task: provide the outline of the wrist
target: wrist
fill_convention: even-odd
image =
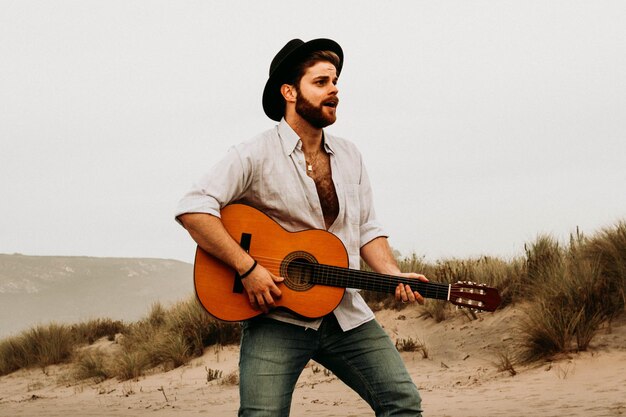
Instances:
[[[256,268],[258,264],[256,260],[253,260],[253,262],[245,271],[241,272],[239,272],[239,275],[240,279],[243,279],[250,275]]]
[[[398,266],[395,262],[385,262],[385,263],[380,264],[377,272],[388,275],[398,275],[402,273],[402,272]]]

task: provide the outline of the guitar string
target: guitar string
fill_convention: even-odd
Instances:
[[[453,288],[458,284],[447,284],[418,281],[414,282],[404,280],[403,277],[383,274],[372,272],[316,263],[292,261],[298,264],[310,267],[317,270],[325,269],[326,278],[314,280],[314,284],[328,285],[339,287],[350,287],[389,293],[393,294],[396,286],[401,282],[411,282],[413,291],[417,290],[423,297],[444,300],[449,300],[458,305],[462,305],[482,310],[486,306],[480,306],[462,301],[467,299],[489,303],[490,295],[478,293],[459,293]],[[283,263],[281,259],[256,255],[252,257],[260,262],[265,267],[275,268],[279,270]],[[329,284],[329,279],[335,283],[341,280],[345,285]],[[360,276],[357,278],[353,278],[355,274]],[[477,289],[487,290],[487,287]],[[414,278],[407,278],[413,281]]]
[[[448,286],[444,284],[417,281],[411,282],[412,278],[385,275],[367,271],[345,272],[339,270],[335,267],[326,265],[319,265],[320,274],[325,274],[327,277],[321,276],[319,283],[326,283],[330,280],[332,281],[334,277],[345,280],[352,284],[350,286],[373,290],[379,290],[394,294],[396,286],[400,283],[410,283],[413,291],[417,290],[424,296],[431,298],[447,298]],[[354,278],[355,274],[359,276]]]
[[[315,284],[332,285],[330,282],[336,283],[340,281],[346,285],[333,285],[340,287],[344,286],[384,292],[391,293],[395,293],[395,287],[400,283],[408,283],[423,296],[429,298],[433,298],[447,300],[449,289],[451,299],[459,297],[466,299],[471,299],[479,301],[488,301],[488,295],[479,293],[457,293],[454,287],[457,284],[448,284],[418,281],[406,281],[403,278],[410,280],[415,280],[414,278],[410,278],[383,274],[368,271],[358,270],[316,263],[303,262],[299,262],[300,265],[309,266],[313,269],[327,269],[322,272],[328,276],[315,280]],[[276,258],[260,256],[254,256],[255,259],[262,261],[262,265],[266,267],[273,267],[279,270],[284,260]],[[485,290],[488,288],[484,287],[479,289]],[[354,275],[359,275],[355,279]]]
[[[419,281],[415,282],[405,281],[405,279],[414,280],[414,278],[410,278],[381,274],[367,271],[357,270],[314,263],[302,262],[301,265],[309,266],[314,269],[327,269],[323,272],[328,277],[315,281],[319,284],[328,284],[329,280],[335,281],[340,280],[348,284],[345,286],[374,290],[378,289],[385,292],[391,293],[395,292],[395,287],[401,282],[411,282],[413,287],[419,287],[418,291],[424,296],[431,298],[447,299],[449,284],[435,283]],[[253,256],[257,261],[261,261],[261,266],[279,269],[282,264],[282,259],[260,256]],[[355,273],[360,277],[354,278]]]

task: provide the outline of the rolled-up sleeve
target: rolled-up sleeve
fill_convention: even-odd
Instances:
[[[251,166],[248,160],[244,161],[237,149],[233,146],[223,159],[215,165],[202,177],[191,188],[178,203],[175,213],[175,220],[182,225],[178,217],[187,213],[205,213],[220,217],[220,210],[229,203],[238,199],[245,191],[250,184],[251,174]]]
[[[361,175],[359,187],[360,211],[360,247],[362,247],[369,242],[378,237],[388,237],[388,235],[376,218],[374,206],[373,195],[367,171],[363,163],[361,163]]]

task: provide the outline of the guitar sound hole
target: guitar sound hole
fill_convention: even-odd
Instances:
[[[311,255],[305,252],[294,252],[286,257],[281,266],[281,276],[285,278],[284,282],[287,287],[295,291],[304,291],[313,287],[312,279],[313,269],[313,264],[317,263],[316,259]]]

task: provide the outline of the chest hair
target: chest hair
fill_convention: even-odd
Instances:
[[[339,204],[337,195],[332,176],[330,161],[330,156],[323,151],[315,164],[312,171],[307,171],[307,175],[314,180],[323,213],[326,229],[330,227],[337,218],[339,211]]]

